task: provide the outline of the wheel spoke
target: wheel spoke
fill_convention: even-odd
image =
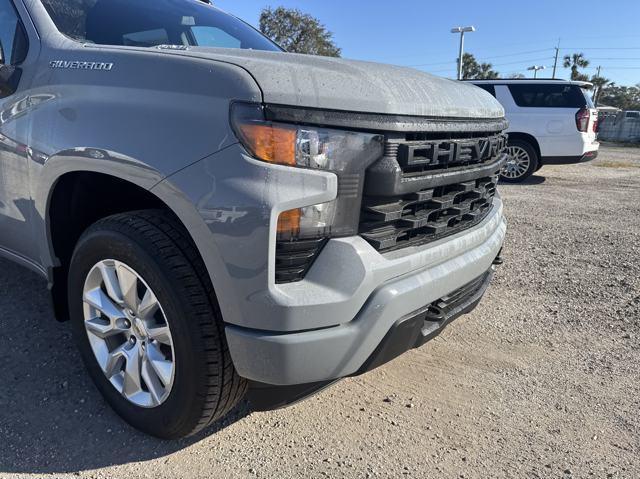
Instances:
[[[123,363],[127,360],[127,357],[125,347],[128,345],[125,343],[108,354],[106,362],[103,366],[104,374],[110,379],[115,375],[121,372]]]
[[[150,344],[147,347],[147,352],[146,357],[151,366],[158,377],[164,386],[170,384],[172,375],[173,367],[172,361],[166,360],[162,352],[158,349],[156,345]]]
[[[128,397],[130,397],[142,391],[141,380],[141,365],[140,348],[137,344],[125,352],[126,358],[126,363],[124,373],[123,394]]]
[[[97,317],[85,321],[85,326],[89,332],[98,337],[104,339],[125,331],[125,330],[118,326],[116,321],[104,319],[99,317]]]
[[[139,305],[138,310],[138,317],[144,320],[151,318],[155,314],[159,307],[158,301],[153,293],[150,289],[147,289]]]
[[[160,326],[153,326],[147,327],[147,332],[150,338],[160,343],[171,346],[172,345],[172,341],[169,329],[165,324]]]
[[[120,263],[117,267],[117,273],[120,289],[122,293],[125,304],[134,311],[138,310],[139,301],[137,289],[138,285],[138,277],[130,269]]]
[[[141,376],[144,380],[152,400],[153,404],[160,404],[164,392],[164,388],[149,359],[143,359]]]
[[[101,274],[102,280],[108,295],[111,299],[120,305],[123,303],[123,297],[114,265],[103,262],[98,265]]]
[[[123,311],[99,288],[95,288],[84,293],[84,302],[93,308],[101,312],[111,320],[114,321],[119,318],[123,317]]]

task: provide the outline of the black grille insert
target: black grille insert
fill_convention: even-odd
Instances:
[[[287,283],[299,281],[303,278],[315,260],[318,254],[326,242],[325,238],[305,240],[293,240],[289,241],[283,240],[277,241],[276,245],[275,278],[276,283]]]
[[[493,269],[491,269],[474,280],[449,294],[441,298],[430,304],[426,312],[425,321],[440,322],[448,320],[452,316],[462,307],[466,306],[473,301],[478,292],[483,292],[493,275]]]
[[[361,214],[360,235],[379,251],[384,252],[395,249],[429,242],[458,232],[480,222],[491,211],[493,198],[495,194],[498,177],[497,170],[492,176],[426,189],[396,197],[365,197]]]

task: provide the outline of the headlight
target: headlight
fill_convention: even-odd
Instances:
[[[333,201],[282,212],[278,220],[278,240],[291,240],[356,235],[358,230],[360,206],[366,168],[383,155],[383,135],[265,121],[262,106],[253,104],[235,103],[231,110],[231,122],[237,137],[250,154],[259,160],[288,166],[318,169],[334,172],[338,177],[338,197]]]

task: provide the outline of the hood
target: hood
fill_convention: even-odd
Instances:
[[[248,50],[194,47],[180,54],[230,63],[246,69],[255,79],[262,91],[264,103],[369,113],[457,118],[478,118],[491,119],[504,117],[504,109],[490,94],[473,85],[438,77],[409,68],[375,63],[299,54]]]

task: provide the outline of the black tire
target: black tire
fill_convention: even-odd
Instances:
[[[525,151],[529,158],[529,164],[526,170],[523,174],[516,177],[509,177],[504,175],[504,169],[501,173],[500,178],[501,181],[509,183],[519,183],[524,181],[530,177],[533,173],[539,169],[538,166],[540,162],[535,148],[527,141],[515,139],[513,140],[509,139],[507,147],[512,147],[519,148]]]
[[[173,439],[194,434],[228,413],[246,395],[247,383],[234,369],[224,335],[221,315],[212,285],[203,263],[183,226],[169,213],[158,210],[145,210],[111,216],[95,223],[83,234],[76,246],[71,262],[68,281],[70,313],[74,335],[84,361],[92,379],[107,401],[122,418],[137,429],[160,438]],[[164,310],[174,343],[175,374],[171,391],[163,403],[153,408],[139,407],[121,395],[105,376],[94,355],[85,330],[82,295],[85,279],[93,266],[106,258],[122,261],[137,271],[154,292]]]

